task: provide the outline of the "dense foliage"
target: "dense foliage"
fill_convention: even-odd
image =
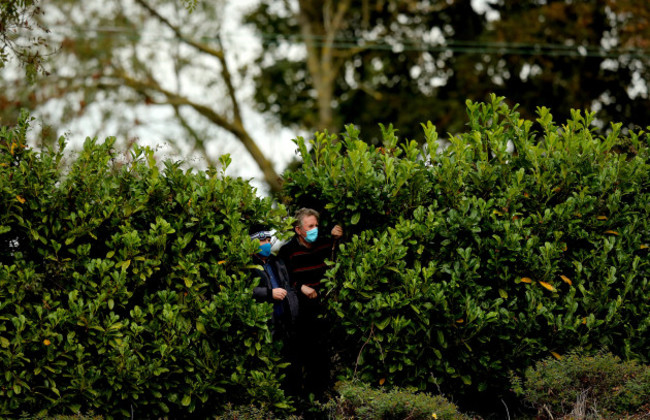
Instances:
[[[512,380],[516,392],[521,395],[538,410],[538,418],[557,418],[572,415],[576,418],[630,418],[635,415],[642,415],[638,418],[647,417],[647,413],[650,408],[650,367],[631,361],[624,362],[610,353],[603,353],[592,356],[585,355],[576,350],[559,359],[550,357],[537,363],[526,371],[524,379],[517,377]]]
[[[286,176],[285,190],[291,206],[311,205],[324,210],[324,223],[341,222],[349,234],[328,275],[328,303],[334,322],[334,342],[346,374],[374,384],[409,385],[430,390],[438,385],[455,396],[479,390],[485,395],[506,394],[509,370],[521,370],[540,358],[580,346],[589,351],[605,347],[623,357],[649,361],[650,293],[650,184],[649,137],[645,132],[622,136],[614,123],[607,137],[596,137],[592,131],[593,113],[574,111],[571,119],[558,127],[547,108],[539,108],[536,122],[523,119],[494,95],[490,103],[467,103],[469,131],[451,138],[443,151],[434,126],[423,125],[427,142],[423,148],[413,141],[398,142],[396,130],[384,128],[384,147],[372,147],[360,139],[360,133],[351,126],[341,138],[320,133],[308,143],[298,138],[304,165]]]
[[[508,393],[510,373],[521,374],[538,360],[580,347],[587,353],[605,348],[624,359],[650,360],[649,248],[650,240],[650,137],[645,131],[623,135],[615,123],[606,137],[594,135],[593,113],[576,111],[559,127],[547,108],[539,108],[536,121],[526,120],[494,95],[489,103],[467,102],[468,131],[441,142],[432,123],[424,124],[425,145],[399,138],[393,126],[382,127],[383,147],[370,146],[351,125],[341,137],[320,132],[308,143],[297,139],[302,166],[285,174],[283,199],[291,210],[305,205],[322,210],[322,225],[342,224],[346,231],[325,282],[337,375],[384,387],[411,387],[431,393],[441,391],[462,403],[463,395],[501,397]],[[0,417],[15,417],[23,413],[50,415],[94,412],[107,417],[203,417],[244,412],[253,417],[291,405],[279,387],[283,365],[269,335],[270,305],[251,300],[250,257],[258,245],[246,235],[249,224],[263,220],[283,233],[290,231],[285,207],[268,198],[259,198],[247,182],[224,174],[230,158],[221,157],[222,169],[198,173],[182,170],[180,163],[157,163],[151,150],[136,147],[126,158],[114,152],[112,138],[101,144],[89,138],[75,160],[66,157],[62,139],[57,150],[34,151],[24,145],[30,119],[23,117],[18,126],[0,131],[0,361],[5,368],[0,381]]]
[[[67,414],[94,411],[106,417],[183,418],[191,414],[203,418],[219,412],[227,402],[286,407],[286,400],[278,386],[280,365],[270,344],[268,325],[271,305],[252,302],[249,266],[257,245],[248,238],[247,225],[262,219],[279,228],[283,226],[284,208],[259,197],[247,181],[233,179],[216,170],[205,173],[184,172],[177,163],[167,162],[159,169],[151,150],[136,148],[125,161],[112,149],[113,138],[101,144],[89,138],[76,159],[67,164],[62,140],[57,151],[38,152],[24,146],[29,120],[24,117],[18,127],[0,131],[0,363],[4,369],[0,382],[0,417],[17,417],[22,413]],[[224,172],[230,157],[222,157]]]
[[[648,4],[629,0],[540,1],[536,0],[474,2],[442,0],[403,1],[391,0],[372,2],[365,0],[302,0],[297,3],[262,0],[247,18],[265,47],[258,50],[255,99],[259,109],[271,113],[285,125],[340,131],[345,123],[353,123],[360,127],[365,141],[382,141],[376,124],[393,122],[406,137],[419,139],[418,122],[430,120],[443,132],[463,132],[465,123],[464,100],[485,101],[491,91],[521,105],[522,115],[532,119],[537,105],[548,106],[563,120],[570,118],[570,108],[598,108],[600,121],[622,121],[630,125],[647,120],[649,107],[646,87],[649,76],[647,51],[650,29]],[[304,48],[306,54],[296,54],[289,46]],[[331,108],[329,120],[324,117],[323,107]]]
[[[383,389],[373,389],[366,384],[360,384],[352,382],[344,382],[337,387],[338,396],[335,400],[335,407],[334,414],[330,417],[338,420],[355,419],[373,420],[392,419],[410,419],[415,420],[434,419],[461,420],[470,418],[458,412],[457,407],[440,395],[432,395],[396,388],[387,390]]]

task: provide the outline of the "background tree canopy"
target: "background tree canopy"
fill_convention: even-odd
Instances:
[[[247,22],[255,26],[265,46],[257,60],[261,70],[256,78],[256,100],[260,110],[277,115],[286,125],[325,128],[337,133],[343,123],[354,123],[376,140],[379,136],[378,122],[394,122],[406,137],[416,137],[419,128],[416,122],[430,120],[443,131],[454,133],[461,130],[465,112],[464,99],[486,100],[489,92],[496,92],[521,105],[522,115],[532,118],[538,105],[550,106],[559,119],[569,118],[571,108],[594,108],[605,127],[611,120],[641,123],[647,118],[648,103],[646,85],[648,77],[647,8],[630,1],[552,1],[488,2],[481,11],[468,0],[446,1],[316,1],[280,2],[265,0],[247,16]],[[297,55],[288,46],[302,44],[307,54]],[[331,106],[330,116],[321,108]],[[322,79],[325,72],[329,86]]]

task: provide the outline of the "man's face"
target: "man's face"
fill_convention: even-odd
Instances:
[[[270,243],[270,238],[267,238],[260,240],[260,245],[262,245]]]
[[[305,237],[307,232],[317,227],[318,227],[318,220],[315,216],[311,215],[312,216],[307,216],[303,218],[301,226],[296,227],[296,231],[300,236],[304,238]]]

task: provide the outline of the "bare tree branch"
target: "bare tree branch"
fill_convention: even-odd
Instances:
[[[215,164],[214,160],[210,158],[206,150],[205,141],[203,137],[199,135],[193,127],[187,121],[183,116],[180,111],[180,106],[173,106],[175,113],[177,119],[181,125],[185,130],[188,134],[194,141],[193,151],[198,148],[202,154],[205,158],[209,166],[214,166]]]
[[[208,106],[195,102],[183,96],[165,89],[161,86],[153,81],[143,81],[135,79],[118,70],[114,75],[125,85],[138,92],[144,93],[153,92],[161,94],[166,97],[164,104],[169,104],[173,106],[188,106],[213,123],[223,128],[235,136],[244,146],[251,155],[262,171],[264,175],[265,180],[270,187],[272,192],[279,192],[281,189],[281,179],[274,169],[272,164],[261,151],[256,143],[243,126],[241,121],[231,121]]]
[[[243,122],[241,115],[240,110],[236,96],[234,87],[232,81],[232,77],[224,54],[223,53],[219,59],[222,66],[222,75],[227,88],[228,92],[233,108],[233,112],[235,120],[241,123]],[[220,36],[218,38],[219,45],[221,46],[222,44]]]
[[[216,50],[206,45],[185,37],[183,33],[167,19],[159,13],[147,3],[143,0],[134,0],[149,12],[153,16],[170,29],[171,29],[178,38],[182,42],[193,47],[199,51],[218,58],[223,58],[223,50]]]

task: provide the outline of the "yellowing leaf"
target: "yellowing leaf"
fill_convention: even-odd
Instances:
[[[384,384],[386,380],[385,378],[381,378],[379,381],[379,385],[383,385]]]
[[[502,213],[495,209],[494,211],[493,209],[493,214],[495,214],[500,216],[504,215]]]
[[[602,216],[597,216],[597,219],[600,220],[608,220],[607,216],[601,215]]]
[[[460,323],[464,323],[464,319],[462,318],[458,319],[457,318],[456,323],[462,324]]]
[[[608,230],[603,233],[608,234],[617,235],[617,236],[620,234],[616,231],[610,230]]]
[[[546,282],[540,281],[539,280],[539,284],[545,288],[551,291],[555,291],[555,290],[554,286]]]
[[[16,197],[17,201],[18,201],[22,204],[24,204],[26,200],[22,197],[20,195],[16,195]]]
[[[222,260],[218,262],[218,266],[219,265],[226,263],[226,261],[224,260]]]
[[[587,322],[587,318],[585,317],[583,317],[582,324],[586,324]]]
[[[572,285],[572,282],[568,277],[564,275],[560,275],[560,278],[566,283],[570,285]]]
[[[559,354],[553,351],[551,351],[551,353],[557,360],[561,360],[562,358],[563,357]]]
[[[520,280],[520,282],[524,283],[528,283],[528,284],[532,283],[532,280],[530,278],[526,277],[522,277]]]
[[[646,244],[642,244],[641,246],[640,244],[640,249],[647,249],[650,247]]]

